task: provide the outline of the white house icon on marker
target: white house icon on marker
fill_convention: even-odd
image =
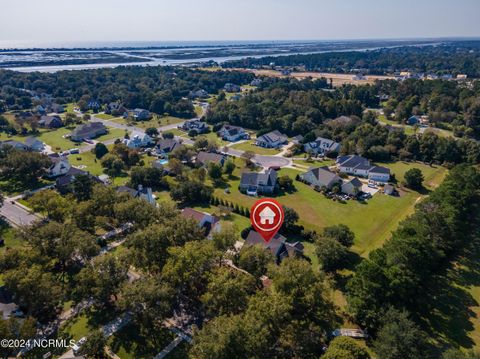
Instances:
[[[260,217],[260,223],[263,224],[272,224],[274,223],[274,219],[276,215],[269,206],[267,206],[261,211],[259,215]]]

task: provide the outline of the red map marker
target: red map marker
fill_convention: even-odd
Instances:
[[[282,205],[273,199],[266,198],[258,201],[252,206],[250,214],[251,223],[254,228],[264,239],[268,243],[280,229],[284,221],[284,213]]]

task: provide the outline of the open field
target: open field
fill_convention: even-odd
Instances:
[[[101,161],[97,159],[92,152],[88,151],[80,154],[69,155],[69,161],[71,164],[73,166],[89,172],[91,174],[97,176],[103,174],[103,169],[101,165]]]
[[[368,202],[350,201],[343,203],[333,201],[316,192],[310,187],[302,183],[295,181],[296,192],[290,193],[282,193],[276,197],[279,202],[296,210],[300,216],[300,224],[306,228],[319,231],[326,226],[343,223],[347,225],[355,232],[356,238],[353,250],[360,255],[365,256],[372,250],[381,246],[402,219],[413,212],[415,203],[423,196],[417,192],[408,190],[402,192],[401,197],[394,197],[381,194],[377,194]],[[416,167],[422,169],[428,185],[432,188],[439,184],[444,178],[446,170],[440,166],[435,168],[416,163],[409,164],[401,162],[386,165],[391,168],[399,180],[403,179],[403,175],[408,168]],[[223,189],[216,189],[214,194],[218,197],[246,207],[251,207],[256,199],[240,193],[238,189],[241,171],[238,167],[234,174],[234,178],[229,183],[231,194],[226,194]],[[300,171],[292,169],[283,169],[279,171],[279,175],[287,175],[293,179]]]
[[[155,117],[147,121],[136,121],[130,122],[125,119],[121,117],[117,117],[111,118],[109,120],[126,125],[130,125],[144,129],[153,127],[155,128],[163,126],[168,125],[179,123],[186,120],[179,118],[171,116],[159,117],[155,116]]]
[[[279,77],[292,77],[298,79],[312,78],[315,79],[321,78],[325,78],[329,81],[331,79],[334,86],[341,86],[345,84],[354,84],[358,85],[371,84],[378,80],[394,79],[394,76],[383,76],[369,75],[364,78],[366,79],[358,80],[353,80],[354,74],[324,73],[326,72],[293,72],[289,75],[282,75],[280,71],[273,70],[267,69],[251,69],[238,68],[230,70],[240,71],[251,72],[258,76]]]
[[[246,141],[236,145],[231,146],[231,148],[239,150],[247,151],[251,151],[257,154],[264,155],[273,155],[277,154],[281,151],[277,149],[265,148],[259,146],[255,146],[253,140],[248,140]]]

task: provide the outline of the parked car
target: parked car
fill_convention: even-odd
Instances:
[[[78,148],[74,148],[69,150],[70,154],[79,154],[79,150]]]
[[[89,139],[88,139],[84,139],[85,142],[91,144],[95,143],[91,140]]]
[[[73,352],[76,356],[80,354],[80,352],[81,348],[86,341],[88,339],[85,337],[83,337],[77,341],[72,347]]]

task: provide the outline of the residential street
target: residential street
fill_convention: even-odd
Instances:
[[[0,207],[0,214],[13,226],[17,227],[25,225],[30,225],[35,221],[41,219],[38,215],[30,213],[31,212],[22,205],[15,201],[10,198],[6,198],[2,207]]]

